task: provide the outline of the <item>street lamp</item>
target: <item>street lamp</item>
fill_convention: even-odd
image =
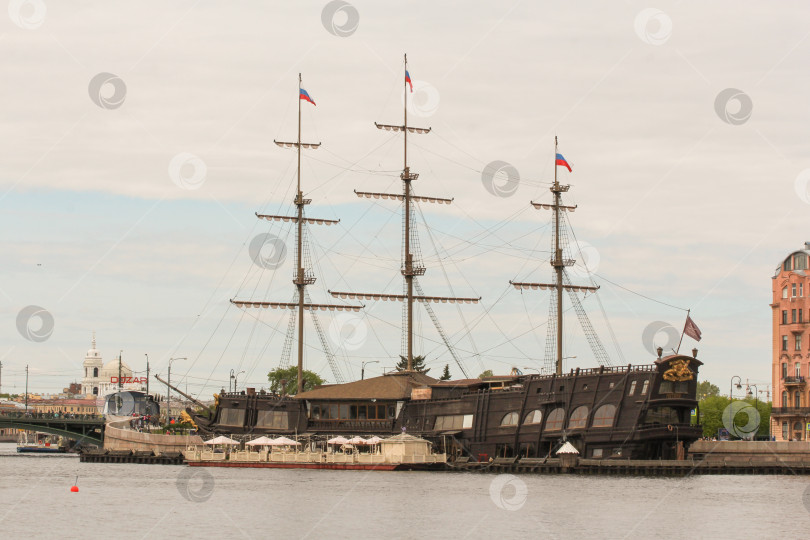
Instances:
[[[245,373],[245,371],[240,371],[239,373],[233,374],[233,370],[231,370],[232,377],[234,382],[233,389],[234,394],[237,390],[238,376]]]
[[[187,357],[179,357],[175,358],[170,358],[168,365],[168,373],[167,396],[167,424],[171,423],[170,422],[171,414],[171,404],[170,400],[171,390],[171,365],[172,361],[177,360],[187,360]]]
[[[735,375],[736,376],[732,376],[731,380],[730,389],[730,393],[729,397],[733,400],[733,395],[734,381],[735,377],[738,381],[736,385],[737,389],[742,389],[741,381],[740,377]]]
[[[364,380],[364,369],[366,364],[375,363],[379,363],[379,361],[378,360],[375,360],[371,361],[366,361],[362,362],[361,367],[361,380]]]

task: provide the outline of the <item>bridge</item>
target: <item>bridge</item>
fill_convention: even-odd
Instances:
[[[12,428],[47,433],[65,437],[84,444],[92,444],[102,447],[103,443],[105,424],[105,418],[100,415],[69,415],[48,413],[16,412],[0,413],[0,428]]]

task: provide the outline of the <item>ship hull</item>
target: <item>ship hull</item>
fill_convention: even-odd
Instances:
[[[701,362],[690,356],[672,355],[649,365],[574,370],[564,375],[520,375],[481,380],[436,382],[410,392],[410,398],[387,403],[382,399],[353,397],[350,392],[333,392],[337,397],[300,398],[265,395],[224,394],[213,418],[195,417],[202,432],[233,436],[274,435],[302,435],[312,440],[335,435],[388,436],[404,432],[430,440],[436,449],[453,458],[464,457],[477,461],[514,457],[523,458],[552,457],[564,441],[570,442],[584,459],[684,459],[690,443],[702,437],[702,427],[691,423],[691,417],[698,405],[696,398],[697,371]],[[267,409],[284,416],[285,424],[266,425],[261,422]],[[352,418],[353,411],[362,411],[363,415]]]

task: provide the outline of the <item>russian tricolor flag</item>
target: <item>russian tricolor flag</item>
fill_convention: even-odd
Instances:
[[[300,90],[300,94],[299,95],[300,99],[307,101],[313,104],[313,105],[317,105],[316,104],[309,95],[305,89],[301,88]]]
[[[565,166],[569,171],[570,172],[572,171],[571,167],[563,156],[562,154],[558,153],[556,155],[556,160],[555,164],[558,166]]]
[[[406,69],[405,74],[405,82],[409,84],[411,93],[413,92],[413,86],[412,81],[410,77],[409,73]]]

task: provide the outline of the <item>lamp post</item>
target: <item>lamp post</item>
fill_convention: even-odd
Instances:
[[[245,371],[240,371],[240,372],[233,375],[233,379],[234,383],[233,392],[235,393],[237,390],[238,376],[245,373]],[[232,372],[233,374],[233,369]]]
[[[379,363],[379,361],[378,360],[375,360],[371,361],[366,361],[362,362],[361,367],[361,380],[364,380],[364,369],[366,364],[375,363]]]
[[[740,377],[735,375],[736,376],[732,376],[731,381],[730,388],[730,392],[729,396],[732,401],[733,399],[733,395],[734,381],[735,377],[738,381],[736,385],[737,389],[742,389],[741,381]]]
[[[167,396],[167,424],[171,423],[170,422],[171,414],[171,404],[170,400],[171,390],[171,367],[172,361],[177,360],[187,360],[187,357],[179,357],[175,358],[170,358],[168,365],[168,373]]]

